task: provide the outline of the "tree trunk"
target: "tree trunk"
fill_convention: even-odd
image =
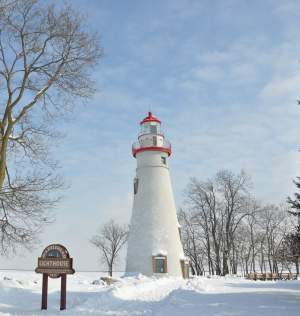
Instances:
[[[113,269],[113,263],[110,263],[109,266],[109,270],[108,273],[109,271],[109,276],[112,277]]]
[[[268,260],[270,272],[272,272],[273,271],[272,266],[271,257],[270,259],[270,255],[268,252]]]
[[[9,138],[10,135],[12,130],[12,126],[9,126],[3,136],[1,134],[0,144],[1,148],[0,146],[0,190],[2,190],[5,179],[6,169],[7,154],[7,150]]]
[[[295,266],[297,275],[299,276],[299,257],[296,257],[295,262]]]
[[[247,275],[249,272],[248,265],[248,261],[249,260],[245,259],[245,270]]]
[[[228,254],[226,249],[223,253],[223,271],[222,275],[225,276],[227,274],[229,274],[228,261]]]
[[[216,260],[215,269],[216,275],[221,275],[221,267],[220,252],[219,248],[216,244],[215,242],[215,248]]]
[[[191,265],[190,268],[191,266],[191,271],[193,276],[196,274],[195,271],[194,267]]]
[[[206,235],[207,249],[208,262],[209,268],[209,273],[212,274],[213,274],[213,267],[211,255],[211,246],[209,234],[206,231]]]
[[[255,263],[255,253],[254,244],[252,247],[252,262],[253,272],[255,273],[256,272]]]

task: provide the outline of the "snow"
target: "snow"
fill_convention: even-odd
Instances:
[[[8,316],[69,315],[76,316],[80,315],[99,316],[109,315],[122,316],[149,315],[192,316],[200,315],[209,316],[224,316],[234,315],[251,316],[299,315],[300,305],[300,280],[294,281],[252,281],[239,278],[228,277],[224,278],[218,277],[209,278],[201,277],[185,280],[178,278],[151,278],[140,275],[133,277],[122,278],[118,277],[113,285],[109,286],[105,285],[100,279],[103,274],[98,273],[78,272],[72,276],[68,276],[67,311],[59,312],[60,279],[49,279],[48,311],[40,311],[41,293],[41,276],[33,272],[11,271],[0,271],[0,316]]]

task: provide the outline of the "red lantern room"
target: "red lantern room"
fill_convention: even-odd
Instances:
[[[167,153],[170,157],[171,153],[171,145],[165,138],[161,131],[161,121],[157,118],[153,116],[151,112],[148,112],[148,116],[143,119],[140,123],[141,129],[138,139],[138,141],[133,144],[132,149],[132,153],[135,158],[137,153],[145,151],[161,151]]]

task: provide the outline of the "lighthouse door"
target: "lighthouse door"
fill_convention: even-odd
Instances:
[[[152,256],[153,271],[155,274],[166,273],[167,273],[167,257],[163,255]]]
[[[159,259],[161,258],[157,258],[156,261],[156,271],[154,272],[159,273],[164,273],[164,260],[163,258]]]

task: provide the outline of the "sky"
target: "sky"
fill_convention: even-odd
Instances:
[[[291,180],[300,174],[300,108],[296,101],[300,96],[300,1],[256,1],[166,0],[162,1],[72,0],[72,6],[85,16],[85,23],[91,30],[99,33],[104,54],[98,66],[93,71],[97,93],[86,105],[79,105],[74,99],[74,111],[68,122],[61,122],[60,129],[66,136],[55,149],[54,157],[60,160],[61,170],[70,188],[65,191],[63,200],[56,209],[56,221],[45,229],[39,245],[30,252],[22,251],[16,256],[0,259],[0,268],[34,269],[44,247],[51,243],[60,243],[66,246],[74,260],[74,267],[78,270],[103,270],[99,254],[89,241],[100,226],[111,219],[124,224],[129,223],[133,198],[133,180],[135,173],[136,162],[131,153],[131,145],[137,138],[140,120],[144,118],[150,109],[161,120],[165,135],[172,143],[173,152],[169,163],[175,199],[178,207],[184,206],[184,190],[191,176],[203,180],[213,177],[219,169],[229,169],[238,173],[242,168],[251,176],[253,184],[252,194],[263,203],[282,203],[295,189]],[[117,269],[124,270],[124,260],[120,259]],[[48,0],[56,4],[61,2]]]

